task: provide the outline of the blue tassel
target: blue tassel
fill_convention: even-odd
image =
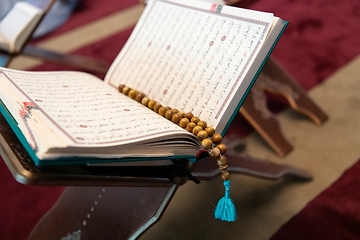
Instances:
[[[226,180],[228,181],[224,181],[225,191],[225,197],[224,197],[221,199],[219,201],[215,210],[215,218],[224,221],[232,222],[236,220],[236,212],[234,204],[231,198],[230,197],[230,180]]]

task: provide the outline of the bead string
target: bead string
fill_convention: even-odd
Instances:
[[[209,156],[217,160],[217,164],[222,172],[221,176],[223,180],[227,181],[231,177],[227,170],[228,166],[226,157],[223,155],[227,152],[227,148],[222,142],[222,137],[220,134],[216,134],[214,128],[210,126],[207,126],[207,122],[200,120],[200,117],[196,117],[190,112],[186,113],[172,108],[163,106],[156,101],[149,98],[143,93],[128,87],[121,83],[118,87],[118,91],[142,104],[143,105],[151,109],[155,112],[183,128],[192,133],[201,141],[201,145],[204,149],[208,151]]]

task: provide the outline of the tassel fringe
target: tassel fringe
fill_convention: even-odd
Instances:
[[[231,198],[230,197],[230,180],[226,180],[228,181],[224,181],[225,191],[225,196],[219,200],[219,201],[215,210],[215,218],[224,221],[232,222],[236,220],[236,212],[234,204]]]

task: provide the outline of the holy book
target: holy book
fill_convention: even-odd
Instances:
[[[28,39],[35,29],[41,19],[43,15],[43,10],[35,6],[30,3],[23,1],[18,1],[14,6],[4,18],[0,22],[0,49],[9,53],[17,53],[21,50]]]
[[[214,128],[216,133],[224,135],[232,120],[240,107],[266,60],[288,23],[272,14],[198,1],[154,0],[149,2],[127,42],[112,64],[104,80],[84,72],[41,72],[23,71],[0,68],[0,109],[37,166],[71,163],[99,163],[162,159],[175,159],[186,158],[196,162],[202,149],[200,141],[190,132],[118,91],[118,85],[123,84],[144,93],[150,98],[161,104],[185,112],[190,112]]]

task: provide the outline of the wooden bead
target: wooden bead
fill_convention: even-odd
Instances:
[[[204,140],[204,139],[208,138],[208,135],[206,131],[202,130],[198,132],[197,137],[200,141]]]
[[[167,107],[160,107],[158,111],[159,115],[163,116],[164,118],[166,111],[168,111]]]
[[[210,149],[213,145],[213,143],[210,139],[206,138],[207,139],[203,139],[201,145],[205,150],[206,150]]]
[[[228,166],[227,164],[222,164],[221,166],[220,164],[218,168],[221,170],[227,170]]]
[[[197,127],[198,126],[202,127],[202,129],[205,129],[207,125],[208,124],[204,121],[200,121],[197,123]]]
[[[172,115],[176,113],[172,111],[172,108],[171,110],[167,110],[165,114],[165,118],[168,118],[166,119],[171,120],[172,119]]]
[[[224,181],[226,181],[230,179],[230,175],[229,172],[225,171],[222,171],[222,175],[221,176]]]
[[[209,151],[209,156],[213,158],[218,158],[220,155],[220,150],[217,148],[212,148],[210,152]]]
[[[211,136],[215,133],[215,129],[213,127],[209,126],[208,125],[205,129],[205,130],[208,134],[209,137],[213,137]]]
[[[200,126],[195,126],[192,131],[192,132],[196,137],[198,134],[202,129]]]
[[[185,112],[181,111],[178,112],[178,114],[182,117],[180,118],[184,118],[185,114]]]
[[[221,155],[217,158],[217,165],[219,165],[219,166],[227,164],[227,160],[225,156]]]
[[[176,123],[175,124],[179,123],[179,122],[181,119],[181,115],[178,113],[176,113],[172,115],[172,122]]]
[[[135,98],[136,101],[141,103],[143,98],[146,96],[144,93],[138,93]]]
[[[122,91],[125,86],[124,84],[120,84],[118,87],[118,91],[122,93]]]
[[[200,121],[199,117],[193,117],[192,119],[191,117],[191,122],[194,122],[196,124]]]
[[[180,127],[185,128],[187,128],[187,126],[189,123],[189,119],[185,118],[182,118],[179,123]],[[195,128],[195,125],[194,126]]]
[[[145,97],[143,98],[141,103],[145,106],[148,106],[148,104],[150,100],[148,97]]]
[[[159,103],[156,103],[153,108],[154,111],[158,113],[160,108],[163,106]]]
[[[154,100],[150,100],[148,103],[148,108],[153,110],[154,107],[157,102]]]
[[[193,130],[196,126],[196,124],[192,122],[189,122],[186,127],[186,129],[188,132],[192,132]]]
[[[222,141],[222,136],[219,134],[213,134],[212,139],[213,143],[216,144],[220,144]]]
[[[129,87],[125,86],[122,90],[122,92],[124,95],[128,95],[128,94],[131,89]]]
[[[190,112],[186,113],[185,113],[184,117],[189,119],[190,120],[195,116]]]
[[[128,94],[128,95],[131,99],[135,99],[136,96],[139,92],[137,90],[131,89]]]
[[[227,149],[226,145],[225,145],[221,143],[219,144],[215,147],[219,149],[221,154],[224,155],[226,153]]]

